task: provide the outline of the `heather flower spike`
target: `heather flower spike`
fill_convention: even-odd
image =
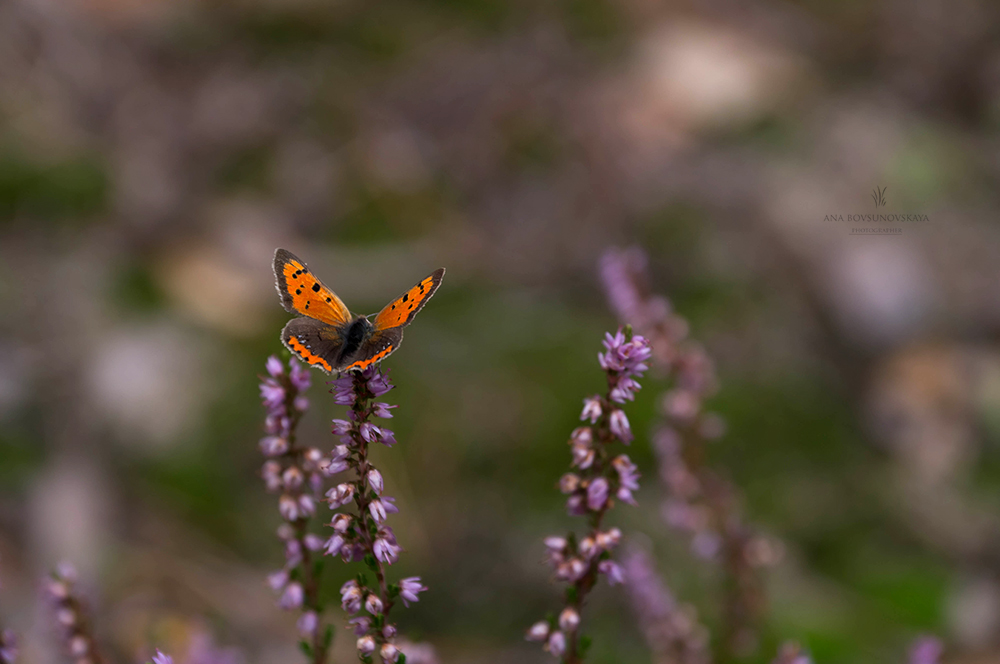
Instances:
[[[385,494],[385,478],[369,459],[370,445],[381,444],[390,447],[396,442],[393,432],[384,426],[373,422],[372,418],[390,419],[393,405],[375,401],[389,392],[393,387],[387,375],[373,366],[361,371],[354,371],[342,375],[332,382],[335,403],[349,406],[347,418],[333,420],[333,433],[341,438],[331,457],[331,464],[348,473],[341,483],[326,493],[326,501],[335,512],[330,523],[333,533],[325,544],[325,555],[341,557],[345,562],[364,561],[369,571],[345,583],[340,591],[342,609],[350,616],[359,658],[367,662],[378,656],[384,664],[404,661],[403,649],[396,642],[396,627],[389,621],[390,613],[399,600],[406,606],[419,600],[419,594],[427,589],[417,577],[407,577],[394,584],[388,580],[387,568],[396,562],[403,551],[388,523],[389,516],[399,512],[392,497]]]
[[[320,664],[326,661],[333,634],[333,627],[323,624],[319,593],[322,566],[317,564],[317,551],[325,546],[325,539],[310,531],[315,525],[316,507],[322,501],[331,469],[339,462],[335,455],[325,455],[317,449],[303,446],[296,442],[296,430],[301,417],[309,405],[303,394],[311,385],[310,371],[293,358],[286,367],[276,356],[270,356],[265,365],[268,376],[261,378],[260,393],[266,412],[265,435],[260,442],[260,448],[267,459],[261,469],[261,475],[269,492],[278,494],[278,511],[284,521],[276,534],[284,542],[285,562],[284,568],[268,576],[268,583],[278,596],[277,605],[284,610],[299,612],[297,626],[310,662]]]
[[[15,664],[19,652],[16,635],[10,630],[3,630],[0,634],[0,664]]]
[[[925,636],[917,639],[911,646],[909,656],[909,664],[940,664],[942,655],[944,651],[944,647],[940,640],[933,637]],[[811,664],[811,662],[806,661],[805,664]]]
[[[580,420],[587,423],[573,431],[570,438],[572,472],[563,475],[559,482],[560,491],[568,496],[566,505],[569,515],[587,517],[589,531],[583,536],[551,536],[544,540],[549,562],[557,579],[568,584],[565,604],[555,622],[539,621],[529,628],[526,639],[543,643],[543,649],[567,664],[578,664],[583,661],[586,642],[581,636],[582,609],[587,595],[602,576],[613,586],[626,580],[624,569],[611,559],[612,552],[621,540],[621,532],[616,528],[604,529],[601,521],[618,500],[634,505],[633,491],[638,490],[639,472],[627,455],[614,453],[615,444],[629,444],[633,438],[629,422],[621,405],[633,399],[640,386],[637,380],[647,370],[651,352],[648,341],[627,327],[607,336],[603,342],[605,351],[598,355],[598,363],[606,375],[607,391],[584,399]]]
[[[152,659],[152,664],[174,664],[173,658],[169,655],[162,653],[159,649],[156,653]]]
[[[45,585],[44,591],[50,603],[63,640],[64,649],[75,662],[87,662],[91,664],[101,664],[106,661],[98,649],[93,633],[88,609],[76,591],[77,573],[71,564],[63,562],[59,564]],[[8,634],[4,632],[5,649]]]
[[[763,608],[763,591],[758,569],[778,561],[782,547],[755,532],[742,521],[736,489],[706,465],[705,446],[723,434],[724,426],[718,415],[704,411],[703,404],[717,389],[712,361],[700,346],[688,339],[688,323],[673,312],[667,299],[653,294],[649,286],[646,255],[638,246],[623,250],[610,249],[601,260],[601,272],[609,302],[621,321],[629,322],[650,341],[647,356],[625,360],[651,366],[673,382],[661,401],[664,420],[652,438],[667,496],[660,510],[666,524],[687,534],[693,555],[720,564],[727,578],[721,643],[728,657],[748,654],[756,645],[754,625]],[[619,474],[619,499],[629,503],[634,489],[633,466],[625,459],[616,459],[615,467]],[[631,438],[630,425],[620,409],[611,421],[612,429],[623,441]],[[636,389],[630,382],[620,381],[610,399],[619,405],[628,401]],[[620,361],[616,357],[602,359],[602,363]]]
[[[711,658],[708,649],[708,630],[698,622],[694,608],[679,604],[656,571],[652,558],[645,550],[633,545],[627,551],[623,562],[625,585],[632,609],[656,662],[676,662],[680,664],[709,664]]]

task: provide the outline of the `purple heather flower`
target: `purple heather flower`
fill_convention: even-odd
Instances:
[[[340,553],[346,542],[345,538],[339,534],[335,534],[328,540],[327,540],[324,553],[327,555],[336,555]]]
[[[272,411],[282,407],[284,403],[285,395],[285,390],[272,379],[266,379],[260,386],[260,392],[265,408]]]
[[[570,437],[570,443],[574,445],[584,445],[589,446],[593,441],[593,429],[588,426],[581,426],[573,430]]]
[[[319,623],[317,614],[313,611],[305,611],[297,622],[297,628],[302,636],[307,637],[312,635],[316,632]]]
[[[384,509],[387,514],[392,514],[400,512],[398,508],[395,504],[395,498],[390,496],[382,496],[380,499],[383,505]]]
[[[609,300],[620,320],[631,321],[635,324],[645,322],[648,305],[643,292],[637,287],[637,283],[643,283],[647,268],[647,260],[645,252],[640,247],[631,247],[626,249],[609,249],[602,257],[600,263],[600,272]]]
[[[333,391],[335,404],[352,406],[357,398],[354,389],[354,383],[353,379],[350,375],[345,374],[332,381],[331,381],[334,386]]]
[[[542,620],[537,622],[530,627],[526,634],[526,640],[539,642],[546,641],[548,638],[551,627],[547,621]]]
[[[693,420],[698,414],[701,408],[701,404],[697,395],[692,390],[676,389],[669,392],[664,396],[662,401],[664,410],[669,417],[681,422],[687,422]]]
[[[357,636],[362,636],[368,632],[372,624],[372,619],[367,616],[354,617],[348,621],[348,624],[353,626],[353,633]]]
[[[569,494],[574,492],[580,487],[580,477],[573,473],[566,473],[560,478],[559,487],[562,494]]]
[[[342,534],[347,532],[354,520],[353,515],[342,513],[338,513],[333,518],[330,525],[336,533]]]
[[[342,601],[342,607],[348,614],[354,614],[361,610],[363,595],[361,588],[356,580],[350,580],[343,585],[340,590]]]
[[[612,560],[603,560],[598,565],[598,571],[606,575],[610,585],[616,585],[625,582],[625,574],[622,568]]]
[[[716,559],[722,549],[723,543],[722,538],[718,533],[708,530],[699,530],[695,534],[690,543],[690,549],[694,555],[704,560],[712,560]]]
[[[302,547],[300,543],[297,539],[290,539],[285,542],[285,548],[286,566],[290,567],[290,568],[298,566],[302,561]]]
[[[409,607],[409,602],[415,602],[419,601],[418,594],[428,589],[421,584],[421,580],[419,576],[414,576],[401,579],[399,584],[400,588],[400,596],[405,606]]]
[[[381,428],[379,437],[381,443],[387,447],[391,447],[397,442],[395,438],[394,433],[392,430],[385,428]]]
[[[387,374],[379,371],[373,367],[365,371],[363,375],[367,380],[367,386],[369,391],[376,397],[382,396],[393,388]]]
[[[158,649],[152,659],[153,664],[173,664],[173,660],[171,656],[163,653]],[[280,362],[279,365],[280,368]]]
[[[568,545],[568,542],[566,538],[557,536],[549,536],[544,539],[543,542],[550,552],[557,553],[555,552],[561,553],[565,551]]]
[[[300,392],[306,391],[311,385],[311,377],[310,370],[303,364],[293,358],[289,360],[290,374],[290,380],[293,386]]]
[[[293,490],[299,488],[302,484],[304,480],[304,476],[302,470],[296,466],[291,466],[286,469],[282,475],[282,482],[285,488],[289,490]]]
[[[329,500],[331,509],[342,507],[353,500],[355,489],[354,483],[342,483],[327,491],[326,496]]]
[[[260,448],[262,453],[268,457],[274,457],[284,455],[288,450],[288,442],[285,438],[277,436],[268,436],[260,439]]]
[[[634,400],[636,392],[641,388],[640,384],[629,376],[624,376],[619,379],[617,384],[611,391],[609,396],[612,401],[624,404],[625,402]]]
[[[550,636],[545,647],[546,650],[556,657],[560,657],[565,653],[567,644],[565,635],[560,631],[555,631]]]
[[[371,501],[368,506],[370,514],[377,524],[381,524],[386,518],[386,511],[382,502],[376,499]]]
[[[383,478],[380,472],[376,469],[371,468],[366,475],[369,486],[376,492],[374,493],[381,495],[384,487]]]
[[[391,624],[387,624],[382,630],[383,637],[389,640],[394,638],[396,634],[396,627]]]
[[[398,559],[398,555],[402,550],[396,542],[395,538],[392,534],[391,529],[387,527],[379,528],[378,538],[376,537],[373,547],[373,553],[378,561],[388,564],[394,564]]]
[[[624,411],[620,409],[614,409],[611,414],[609,420],[609,426],[611,433],[617,437],[622,443],[629,444],[633,438],[628,419]]]
[[[341,557],[344,562],[357,562],[363,560],[368,553],[368,549],[360,542],[354,542],[345,545],[341,551]]]
[[[596,451],[583,445],[578,445],[574,444],[572,447],[572,466],[584,469],[590,468],[596,458]]]
[[[360,426],[359,431],[360,435],[367,443],[372,443],[380,436],[380,428],[368,422],[365,422]]]
[[[365,600],[364,606],[366,611],[373,615],[377,615],[381,614],[384,607],[380,598],[374,594],[369,594]]]
[[[328,464],[323,468],[323,472],[328,476],[335,475],[346,470],[350,467],[348,462],[349,452],[347,445],[338,445],[331,453],[331,457]]]
[[[595,539],[596,543],[602,550],[609,551],[616,547],[620,541],[621,537],[621,531],[616,527],[611,527],[608,531],[598,532]]]
[[[580,615],[573,607],[567,607],[559,614],[558,622],[560,629],[565,632],[573,632],[579,627],[580,621]]]
[[[289,581],[289,574],[285,569],[271,574],[267,576],[269,586],[275,591],[283,589]]]
[[[587,513],[587,503],[585,497],[579,493],[575,493],[567,499],[566,507],[567,513],[571,516],[581,516]]]
[[[574,582],[584,576],[588,569],[588,564],[579,558],[571,558],[557,567],[556,577],[570,582]]]
[[[279,606],[284,609],[289,610],[297,609],[302,606],[304,599],[304,591],[302,585],[297,582],[290,582],[285,588],[281,598],[279,601]]]
[[[90,648],[88,641],[83,635],[77,635],[70,638],[68,645],[70,654],[77,658],[83,658],[88,652]]]
[[[349,433],[353,429],[353,424],[347,420],[337,419],[332,419],[332,433],[336,435],[344,435]]]
[[[281,464],[276,461],[268,461],[262,466],[261,475],[265,482],[266,487],[269,492],[274,492],[281,488],[282,484],[281,471]]]
[[[623,454],[618,456],[613,459],[612,464],[618,474],[620,485],[633,491],[639,489],[638,480],[640,476],[638,472],[638,467],[632,462],[628,456]]]
[[[600,511],[605,505],[607,501],[609,487],[608,482],[604,477],[599,477],[591,482],[587,488],[587,505],[590,510],[595,511]]]
[[[357,640],[356,645],[360,656],[367,657],[374,653],[376,646],[376,642],[372,636],[363,636]]]
[[[274,378],[278,377],[283,373],[284,369],[282,362],[278,358],[277,356],[272,355],[266,360],[265,367],[269,375]]]
[[[18,653],[18,648],[16,635],[10,630],[4,630],[0,636],[0,664],[15,664]]]
[[[392,405],[382,402],[376,402],[374,405],[372,414],[376,417],[387,419],[394,417],[393,416],[390,410],[397,407],[396,405]]]
[[[918,639],[911,645],[909,656],[909,664],[939,664],[941,656],[944,650],[943,644],[936,638],[924,636]]]
[[[650,647],[655,652],[670,652],[677,650],[689,653],[689,662],[700,664],[707,664],[709,659],[704,631],[698,623],[692,608],[679,606],[671,593],[655,570],[652,559],[643,549],[635,547],[630,549],[624,559],[624,578],[634,613]]]
[[[584,399],[584,407],[580,417],[581,420],[588,420],[592,423],[594,423],[602,416],[602,408],[600,399],[597,396]]]
[[[393,664],[398,661],[400,652],[396,646],[388,642],[383,644],[380,650],[380,655],[383,661]]]

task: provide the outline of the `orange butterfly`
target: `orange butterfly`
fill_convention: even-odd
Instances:
[[[440,268],[386,306],[370,322],[367,316],[351,314],[342,300],[311,273],[305,263],[288,251],[278,248],[275,253],[273,265],[278,293],[287,312],[300,314],[306,317],[292,319],[283,329],[281,338],[286,347],[303,361],[328,373],[365,369],[395,351],[401,343],[404,327],[409,324],[441,284],[446,269]]]

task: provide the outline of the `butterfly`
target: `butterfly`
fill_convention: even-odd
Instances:
[[[400,346],[404,327],[408,325],[440,286],[446,269],[438,269],[387,305],[370,320],[368,316],[351,314],[341,299],[312,274],[305,263],[287,250],[279,248],[275,253],[273,267],[279,296],[286,311],[304,316],[290,320],[282,330],[281,339],[285,346],[303,361],[328,373],[363,370],[394,352]]]

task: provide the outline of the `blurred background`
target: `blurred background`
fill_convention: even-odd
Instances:
[[[766,577],[769,600],[757,648],[740,661],[769,662],[780,640],[798,640],[823,664],[900,662],[915,635],[935,632],[949,645],[949,662],[1000,662],[1000,200],[1000,8],[986,0],[773,1],[519,0],[214,0],[5,0],[0,12],[0,621],[23,635],[23,663],[59,661],[38,581],[60,558],[75,561],[106,647],[122,663],[202,637],[241,649],[248,664],[297,661],[293,617],[278,610],[264,575],[283,564],[276,503],[258,478],[262,419],[257,380],[287,318],[274,291],[270,260],[277,245],[295,252],[358,313],[374,312],[437,266],[449,268],[443,285],[391,358],[398,446],[376,456],[403,513],[393,523],[406,552],[394,573],[422,575],[431,591],[398,618],[404,634],[435,644],[443,662],[547,662],[550,657],[522,639],[526,627],[558,604],[540,538],[573,526],[554,483],[570,463],[566,442],[584,398],[604,385],[596,358],[603,332],[618,325],[601,290],[596,263],[608,246],[638,244],[649,251],[654,290],[667,295],[715,360],[721,389],[709,405],[727,421],[727,434],[711,447],[712,464],[741,488],[746,519],[784,543],[785,557]],[[645,477],[639,507],[614,510],[612,521],[651,547],[661,574],[711,629],[718,621],[719,574],[663,525],[649,436],[664,385],[651,377],[629,414],[638,436],[631,451]],[[651,661],[622,591],[601,585],[586,613],[596,663]],[[826,217],[877,212],[927,214],[892,237],[854,236],[851,223]],[[330,418],[341,416],[317,373],[304,438],[328,449]],[[341,628],[334,661],[354,662],[353,639]],[[876,209],[870,193],[886,186],[886,206]],[[338,564],[331,592],[351,573]]]

